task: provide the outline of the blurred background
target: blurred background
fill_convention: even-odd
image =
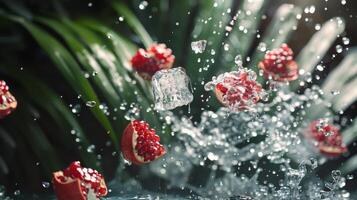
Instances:
[[[44,181],[50,182],[51,172],[65,167],[74,160],[81,160],[88,166],[100,169],[110,181],[113,178],[120,161],[118,152],[113,141],[118,139],[130,116],[135,115],[146,118],[131,105],[133,98],[130,94],[117,94],[120,101],[116,102],[116,97],[108,97],[108,91],[103,90],[98,82],[102,81],[99,72],[85,66],[86,64],[78,55],[87,51],[100,63],[100,59],[95,56],[106,48],[96,52],[91,45],[97,44],[106,46],[120,56],[125,54],[111,44],[111,37],[119,37],[123,44],[133,44],[139,47],[145,47],[140,37],[132,26],[137,18],[154,41],[167,44],[173,51],[176,57],[176,66],[181,66],[187,69],[196,67],[190,60],[192,35],[198,15],[206,5],[205,0],[151,0],[146,3],[137,0],[119,1],[117,7],[110,0],[51,0],[47,1],[33,0],[0,0],[0,78],[6,81],[18,102],[18,109],[0,122],[0,185],[4,185],[10,191],[20,190],[24,193],[52,192],[43,186]],[[258,22],[258,33],[263,35],[279,6],[285,3],[297,5],[304,10],[296,30],[289,37],[288,44],[295,52],[299,52],[323,23],[336,16],[342,17],[346,22],[345,30],[328,51],[322,60],[325,70],[313,72],[321,77],[320,84],[331,70],[341,62],[350,48],[357,45],[357,2],[350,0],[269,0],[264,5],[264,9]],[[350,154],[327,162],[318,172],[322,177],[357,153],[356,141],[348,146]],[[356,117],[356,102],[336,118],[335,122],[344,128],[352,123],[352,119]],[[192,115],[193,120],[198,120],[202,111],[198,101],[191,104],[192,112],[188,114],[186,109],[174,110],[177,115]],[[251,56],[259,44],[260,39],[254,36],[246,52],[246,56]],[[126,93],[133,87],[138,90],[145,100],[145,84],[139,88],[128,83]],[[231,6],[232,16],[239,7],[241,1],[235,0]],[[88,100],[97,100],[96,108],[91,108],[85,105]],[[348,182],[347,189],[357,188],[356,183]],[[116,64],[125,70],[125,63],[118,59]],[[137,168],[133,166],[128,171],[135,177]],[[78,67],[77,71],[66,71],[66,67],[73,68],[72,64]],[[128,53],[135,52],[136,47],[128,45]],[[344,46],[342,37],[348,38],[349,42]],[[159,125],[153,126],[160,131],[166,131]],[[63,53],[64,57],[56,57],[56,52]],[[193,81],[193,86],[197,87],[200,80]],[[336,47],[340,45],[344,47],[341,53]],[[224,51],[218,51],[217,56],[224,54]],[[141,104],[141,111],[145,109],[145,104]],[[137,17],[131,18],[127,11]],[[168,142],[172,139],[168,137],[164,141]],[[157,115],[158,122],[163,122]],[[83,78],[77,78],[81,73]],[[114,36],[110,31],[119,35]],[[135,79],[132,74],[127,75]]]

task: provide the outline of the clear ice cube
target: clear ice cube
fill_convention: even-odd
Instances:
[[[196,53],[194,54],[203,53],[206,47],[207,41],[205,40],[201,40],[197,41],[191,42],[191,46],[192,50]]]
[[[183,68],[179,67],[178,68],[159,70],[161,71],[156,72],[152,78],[152,84],[154,96],[155,104],[155,110],[171,110],[178,107],[189,104],[193,100],[193,96],[190,91],[188,85],[189,87],[189,78],[186,74]]]

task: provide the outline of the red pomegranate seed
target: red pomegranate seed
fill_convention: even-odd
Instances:
[[[340,133],[338,128],[328,123],[326,119],[320,119],[314,121],[310,123],[308,130],[304,133],[307,138],[311,138],[317,142],[317,146],[320,152],[321,153],[327,156],[335,157],[339,156],[344,153],[347,152],[347,147],[343,144],[342,137]]]
[[[264,77],[268,79],[271,78],[273,80],[281,82],[290,81],[294,80],[298,78],[298,68],[297,64],[293,59],[293,52],[289,47],[287,44],[282,44],[280,48],[269,51],[265,54],[265,56],[264,60],[259,63],[259,67],[263,70]]]
[[[132,56],[131,62],[133,69],[137,71],[144,79],[150,80],[153,75],[158,71],[162,69],[167,69],[171,68],[173,64],[175,59],[174,55],[172,55],[172,50],[168,48],[167,48],[165,44],[153,44],[151,47],[146,50],[142,49],[139,49],[133,57]]]
[[[93,192],[97,198],[107,195],[107,188],[105,183],[104,178],[99,172],[90,168],[86,168],[82,167],[79,161],[77,161],[70,164],[70,166],[62,171],[58,171],[53,173],[53,180],[54,189],[56,193],[58,200],[66,200],[71,199],[82,200],[86,200],[89,192]]]
[[[217,98],[223,105],[228,107],[235,111],[241,111],[249,109],[255,104],[259,101],[263,93],[263,90],[260,84],[256,82],[255,77],[255,73],[251,71],[247,70],[243,70],[238,72],[232,72],[224,74],[222,81],[216,84],[215,89],[215,94]]]
[[[159,158],[159,157],[163,156],[166,152],[165,148],[159,143],[161,138],[157,135],[155,130],[150,128],[148,123],[143,121],[133,120],[126,128],[122,136],[121,143],[121,147],[124,158],[129,161],[133,163],[138,165],[147,163]]]

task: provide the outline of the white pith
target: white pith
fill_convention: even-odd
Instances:
[[[145,163],[144,159],[145,158],[139,155],[138,154],[138,153],[135,147],[136,147],[138,135],[137,131],[136,131],[134,126],[132,123],[133,129],[132,143],[132,147],[134,155],[137,161],[138,160],[140,162]]]

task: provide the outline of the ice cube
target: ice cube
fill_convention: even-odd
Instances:
[[[159,70],[161,71],[156,72],[152,78],[152,84],[154,96],[155,104],[155,110],[171,110],[178,107],[189,104],[193,100],[193,96],[190,91],[188,87],[190,81],[183,68],[179,67],[178,68]]]
[[[197,41],[191,42],[191,47],[193,51],[197,54],[199,53],[203,53],[206,47],[207,41],[205,40],[201,40]]]

